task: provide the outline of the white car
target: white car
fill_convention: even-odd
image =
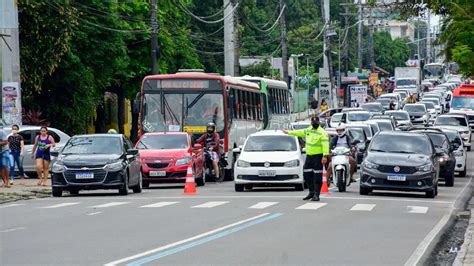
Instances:
[[[299,122],[295,122],[291,123],[291,129],[294,130],[304,129],[310,127],[311,125],[311,121],[297,121]]]
[[[456,159],[455,170],[455,172],[458,172],[461,177],[465,177],[467,172],[467,153],[464,148],[462,138],[460,134],[457,130],[443,129],[442,129],[444,133],[448,136],[449,140],[453,146],[454,150],[453,153]]]
[[[429,124],[432,125],[436,119],[438,115],[436,108],[434,103],[430,102],[422,102],[420,103],[424,104],[427,110],[430,114],[430,117]]]
[[[242,149],[236,148],[234,152],[240,152],[240,155],[235,164],[234,171],[234,179],[235,191],[244,191],[244,189],[251,189],[256,185],[294,186],[297,191],[304,191],[303,167],[304,163],[304,155],[298,141],[297,137],[285,135],[282,131],[265,130],[253,134],[248,137]]]
[[[41,126],[21,125],[18,134],[22,136],[24,140],[25,148],[25,154],[23,159],[23,163],[24,171],[27,175],[36,175],[36,168],[35,161],[32,157],[32,152],[36,136],[40,134]],[[52,148],[51,151],[59,151],[67,143],[70,138],[70,136],[60,130],[54,128],[48,127],[48,134],[52,136],[56,143],[56,147]],[[11,135],[11,128],[4,127],[4,131],[7,136]],[[50,166],[51,168],[56,158],[52,157],[51,160]]]
[[[366,111],[349,111],[351,112],[344,113],[342,119],[341,117],[341,122],[348,124],[362,122],[369,120],[372,116],[372,115],[370,112]]]
[[[389,110],[391,111],[386,111],[385,114],[394,117],[397,122],[398,126],[404,126],[409,127],[413,126],[412,122],[411,121],[409,113],[403,110]]]
[[[332,115],[330,120],[329,127],[334,128],[336,128],[341,122],[342,116],[343,118],[343,113],[337,113]]]
[[[469,126],[468,120],[466,115],[461,113],[450,113],[438,116],[433,126],[443,129],[448,129],[457,130],[461,135],[465,148],[466,146],[469,152],[471,149],[471,129]]]
[[[435,106],[435,107],[437,114],[442,114],[444,111],[444,109],[442,105],[441,104],[440,100],[438,98],[434,98],[428,97],[422,99],[422,102],[432,102]]]

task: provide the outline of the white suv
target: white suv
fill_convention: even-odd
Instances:
[[[433,126],[443,129],[450,129],[457,130],[461,135],[464,145],[469,152],[471,149],[471,129],[469,125],[468,119],[466,115],[462,113],[449,113],[438,116]]]

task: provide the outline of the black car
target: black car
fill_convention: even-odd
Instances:
[[[387,190],[410,191],[425,192],[427,197],[434,198],[437,194],[438,189],[439,167],[439,163],[435,148],[429,137],[424,134],[411,133],[399,131],[389,132],[385,131],[378,134],[372,139],[361,167],[360,192],[361,195],[367,195],[374,190]]]
[[[405,105],[403,110],[408,112],[410,116],[411,122],[414,124],[419,124],[427,126],[429,123],[430,118],[430,114],[427,110],[425,105],[420,103],[421,104],[407,104]]]
[[[357,149],[357,163],[359,166],[362,162],[369,142],[366,134],[363,128],[355,127],[347,127],[348,132],[352,138],[356,143]]]
[[[451,187],[454,185],[454,179],[456,160],[454,153],[454,148],[450,141],[448,136],[440,129],[432,128],[414,128],[409,130],[411,132],[418,132],[426,134],[430,138],[433,143],[439,154],[440,170],[440,178],[444,180],[446,186]]]
[[[57,161],[53,164],[51,177],[52,181],[52,190],[53,196],[58,197],[62,196],[62,191],[68,191],[72,194],[78,194],[80,190],[111,189],[118,189],[120,195],[127,195],[130,187],[136,193],[140,193],[142,189],[141,165],[138,150],[134,149],[132,143],[127,138],[120,134],[95,134],[93,135],[81,135],[72,137],[57,156]]]

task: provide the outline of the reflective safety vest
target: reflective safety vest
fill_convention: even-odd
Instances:
[[[329,155],[329,135],[322,127],[318,127],[318,129],[315,129],[311,126],[305,129],[289,131],[288,134],[289,135],[303,138],[305,141],[306,155],[317,155],[322,154],[326,156]]]

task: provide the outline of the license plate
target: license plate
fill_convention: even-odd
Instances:
[[[258,171],[258,176],[265,177],[271,177],[276,176],[276,171],[274,170],[262,170]]]
[[[149,175],[152,177],[161,177],[166,176],[166,171],[150,171]]]
[[[402,175],[389,175],[388,177],[387,175],[387,180],[392,181],[406,181],[406,176]]]
[[[76,173],[76,179],[94,179],[94,173],[90,172],[85,172],[81,173]]]

